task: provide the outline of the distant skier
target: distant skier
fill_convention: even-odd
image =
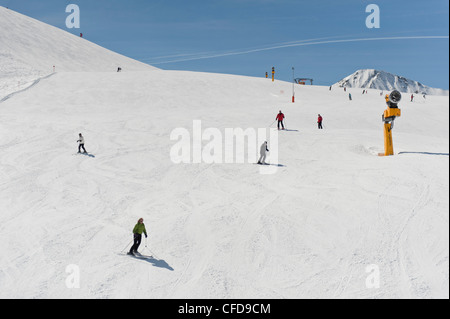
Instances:
[[[284,126],[283,121],[285,117],[281,110],[280,110],[276,117],[276,119],[278,122],[278,130],[280,130],[280,123],[281,125],[283,130],[285,129]]]
[[[411,102],[413,102],[414,96],[415,95],[411,94]]]
[[[349,100],[352,101],[352,96],[350,92],[349,95]]]
[[[143,218],[140,218],[135,226],[133,230],[133,245],[128,253],[128,255],[134,255],[139,247],[141,242],[143,232],[146,238],[148,237],[146,230],[145,225],[143,222]]]
[[[117,72],[121,72],[122,71],[121,67],[118,67]]]
[[[258,161],[258,164],[262,164],[262,165],[266,164],[265,162],[266,156],[266,152],[269,152],[269,149],[267,147],[267,141],[266,141],[261,145],[260,150],[260,157]]]
[[[322,124],[323,119],[321,115],[319,113],[318,115],[318,123],[317,121],[318,125],[318,129],[323,129]]]
[[[87,152],[84,146],[85,142],[84,138],[80,132],[79,134],[79,139],[77,140],[78,144],[79,142],[78,153],[81,153],[81,149],[83,149],[83,150],[86,155]]]

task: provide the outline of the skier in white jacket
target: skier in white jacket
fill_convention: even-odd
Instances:
[[[267,141],[266,141],[261,145],[260,152],[261,155],[258,161],[258,164],[266,164],[265,162],[266,156],[266,152],[269,152],[269,149],[267,147]]]
[[[85,143],[84,138],[80,132],[79,135],[79,140],[77,142],[79,143],[78,152],[79,153],[81,153],[81,148],[83,149],[84,153],[87,153],[86,148],[85,150],[84,143]]]

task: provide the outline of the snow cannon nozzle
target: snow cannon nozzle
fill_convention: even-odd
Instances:
[[[389,107],[397,107],[398,103],[400,102],[402,97],[401,93],[397,90],[395,90],[391,92],[389,96]]]

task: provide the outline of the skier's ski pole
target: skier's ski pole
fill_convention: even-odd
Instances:
[[[270,127],[277,121],[275,120],[268,126]]]
[[[126,248],[127,250],[127,247],[134,241],[132,240],[125,246],[126,247],[122,249],[121,254]]]
[[[145,238],[145,249],[150,253],[151,257],[153,257],[157,259],[159,258],[147,247],[147,238]]]
[[[148,249],[147,242],[147,236],[145,239],[145,248],[144,249],[148,250],[151,254],[152,255],[151,251]]]

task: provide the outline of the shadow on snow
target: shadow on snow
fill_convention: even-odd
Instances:
[[[430,155],[447,156],[449,156],[449,153],[443,153],[427,152],[401,152],[397,153],[400,155],[401,154],[415,154]]]
[[[151,264],[155,267],[169,269],[167,270],[174,271],[174,269],[165,261],[161,259],[157,259],[152,256],[138,255],[136,256],[129,256],[135,259],[141,260],[147,262]]]

